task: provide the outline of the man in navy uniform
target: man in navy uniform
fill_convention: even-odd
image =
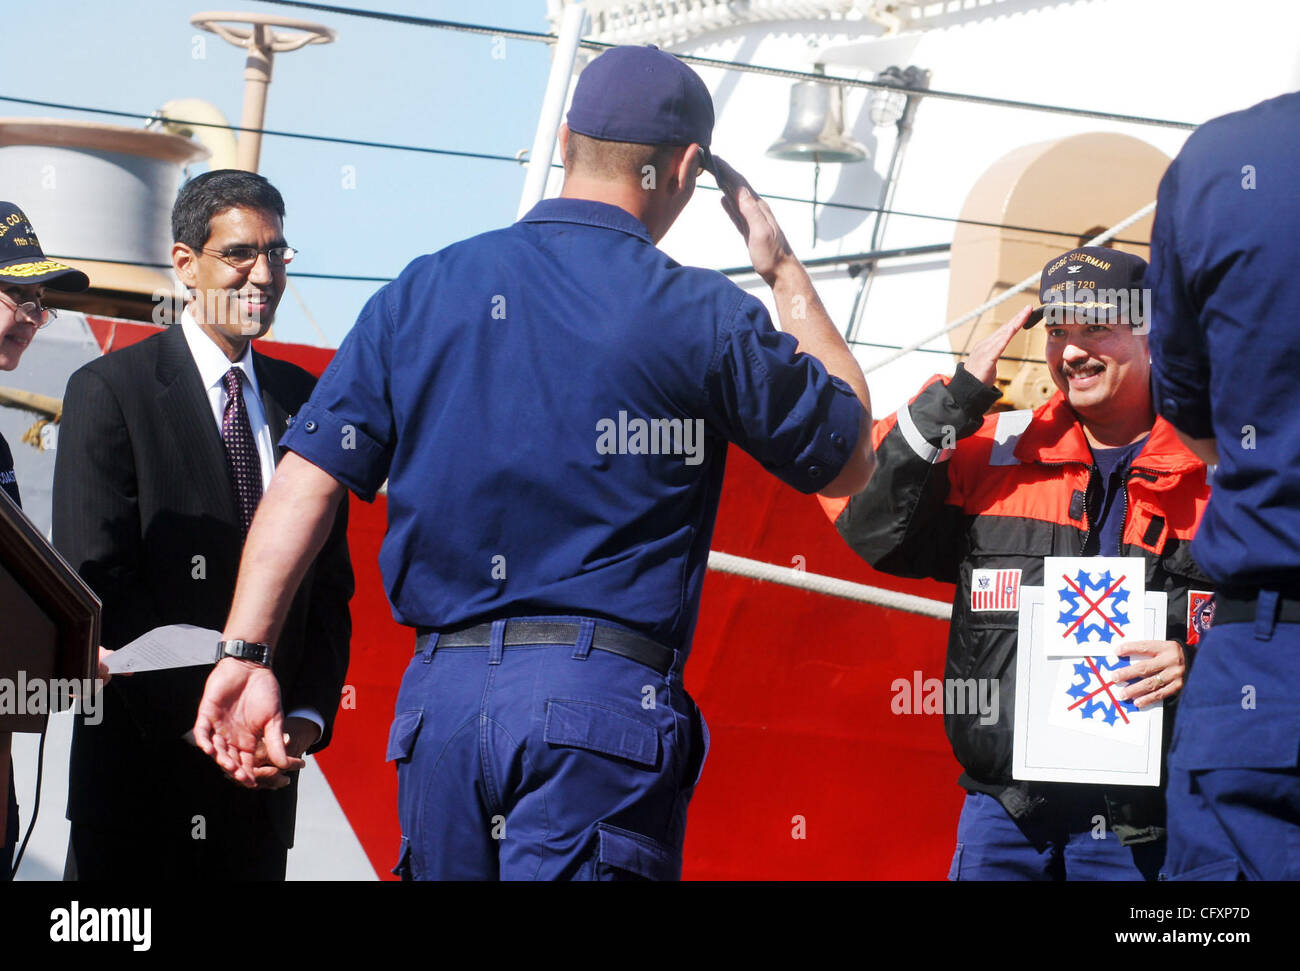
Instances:
[[[1201,643],[1196,670],[1188,684],[1170,758],[1168,875],[1176,879],[1300,879],[1300,478],[1300,380],[1300,329],[1293,324],[1300,302],[1300,181],[1294,164],[1300,153],[1300,93],[1292,93],[1208,122],[1192,135],[1161,181],[1152,242],[1152,349],[1157,407],[1208,463],[1217,463],[1213,495],[1192,550],[1197,562],[1217,583],[1213,625]]]
[[[396,618],[417,630],[416,654],[402,683],[387,756],[398,763],[403,852],[397,871],[412,878],[590,879],[679,877],[686,808],[703,762],[707,736],[698,710],[682,687],[721,486],[727,441],[738,444],[784,481],[805,493],[852,494],[866,485],[872,466],[868,394],[861,372],[767,208],[732,169],[707,154],[713,126],[712,101],[701,79],[673,56],[653,48],[622,47],[601,54],[580,76],[561,139],[566,175],[561,197],[540,202],[517,224],[418,259],[369,302],[283,444],[290,450],[253,525],[225,637],[274,645],[282,606],[345,488],[370,501],[387,478],[389,529],[379,558]],[[249,782],[259,741],[273,765],[286,767],[274,679],[247,661],[229,660],[213,669],[195,727],[198,742],[235,776]],[[714,272],[680,266],[655,247],[688,202],[704,165],[712,165],[726,196],[722,204],[747,240],[754,268],[771,287],[785,333],[776,332],[763,305]]]
[[[90,286],[86,273],[45,257],[33,228],[22,210],[11,202],[0,202],[0,371],[13,371],[39,330],[57,314],[43,303],[44,289],[80,292]],[[0,731],[0,818],[0,881],[8,881],[19,834],[19,818],[10,758],[11,733]],[[16,505],[22,505],[9,444],[0,436],[0,486]]]

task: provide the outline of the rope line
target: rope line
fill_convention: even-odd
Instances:
[[[902,346],[896,351],[864,368],[864,375],[875,371],[914,351],[922,349],[924,345],[945,335],[956,328],[979,317],[986,312],[1037,283],[1042,271],[1037,271],[996,297],[983,303],[947,324],[942,328],[910,344]],[[1157,202],[1153,200],[1131,215],[1104,232],[1086,242],[1085,246],[1097,246],[1111,240],[1119,233],[1154,211]]]
[[[716,571],[779,584],[804,590],[947,621],[951,619],[952,605],[940,601],[822,575],[711,550],[708,559],[708,567]]]

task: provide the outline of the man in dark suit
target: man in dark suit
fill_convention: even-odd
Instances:
[[[200,176],[185,185],[173,209],[173,265],[191,296],[180,323],[138,344],[101,357],[72,375],[66,391],[54,482],[53,542],[103,600],[103,645],[116,649],[159,625],[183,623],[220,630],[229,609],[247,525],[279,458],[278,440],[315,385],[307,371],[251,351],[251,341],[267,332],[286,282],[285,265],[294,254],[283,238],[283,198],[264,178],[244,171],[218,170]],[[106,688],[100,725],[76,721],[71,754],[68,878],[283,879],[294,827],[296,785],[272,770],[259,789],[240,788],[187,739],[210,666],[137,673]],[[342,508],[296,599],[273,668],[286,699],[284,733],[296,755],[327,745],[347,667],[353,578],[346,545],[346,508]]]

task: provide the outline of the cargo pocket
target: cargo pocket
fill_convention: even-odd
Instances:
[[[1161,878],[1172,882],[1211,881],[1229,881],[1244,880],[1245,876],[1239,863],[1234,857],[1204,865],[1187,872],[1170,875],[1162,874]]]
[[[958,841],[947,877],[947,881],[959,881],[961,878],[961,866],[963,851],[963,844]]]
[[[594,879],[598,881],[673,881],[680,880],[682,862],[681,853],[646,836],[605,823],[596,825],[597,841]]]
[[[386,761],[409,761],[419,733],[423,712],[422,710],[409,710],[396,715],[391,726],[386,754]]]
[[[641,719],[592,702],[551,699],[547,703],[544,739],[550,745],[574,747],[621,759],[647,769],[659,767],[661,749],[659,732],[654,725]]]
[[[1182,708],[1175,726],[1169,764],[1190,774],[1203,770],[1226,769],[1287,769],[1297,766],[1300,747],[1300,713],[1289,712],[1263,718],[1255,708],[1244,709],[1238,704]]]
[[[409,839],[403,835],[400,842],[399,859],[396,865],[390,871],[404,882],[413,880],[411,868],[411,844]]]

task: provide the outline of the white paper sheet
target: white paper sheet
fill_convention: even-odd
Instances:
[[[105,663],[110,673],[117,674],[170,669],[214,663],[217,643],[222,639],[219,631],[181,624],[160,627],[152,630],[109,655]]]
[[[1013,778],[1019,780],[1156,786],[1160,784],[1163,705],[1158,704],[1136,713],[1125,708],[1122,718],[1112,703],[1094,692],[1120,675],[1108,667],[1117,663],[1115,657],[1094,656],[1086,679],[1075,671],[1082,658],[1049,658],[1042,644],[1046,607],[1043,587],[1022,587],[1016,674],[1015,721],[1013,739]],[[1157,592],[1146,592],[1139,631],[1132,639],[1165,639],[1167,595]],[[1102,682],[1097,674],[1110,674]]]
[[[1110,654],[1124,641],[1143,639],[1140,634],[1145,588],[1145,561],[1139,557],[1047,557],[1044,561],[1044,609],[1040,642],[1045,657],[1075,657]]]

